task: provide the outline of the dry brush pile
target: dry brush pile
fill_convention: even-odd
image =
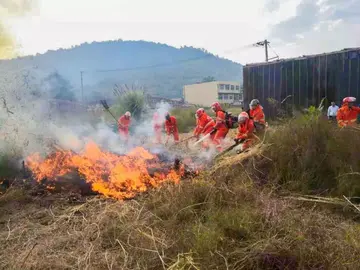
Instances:
[[[298,118],[285,127],[268,134],[261,146],[242,156],[226,157],[194,179],[175,185],[167,185],[143,195],[134,200],[121,202],[98,197],[88,197],[85,202],[73,202],[70,197],[54,195],[46,197],[32,197],[24,189],[10,188],[0,198],[0,244],[2,248],[0,255],[0,266],[4,269],[226,269],[360,269],[360,236],[359,213],[352,205],[319,203],[309,200],[304,202],[283,196],[296,193],[335,196],[358,196],[360,159],[358,153],[360,142],[350,129],[339,131],[327,123],[314,119],[304,123]]]

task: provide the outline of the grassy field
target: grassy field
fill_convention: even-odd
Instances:
[[[148,269],[355,269],[360,269],[360,213],[350,204],[344,201],[343,197],[360,196],[360,146],[359,131],[355,129],[341,130],[315,117],[302,116],[267,133],[262,144],[248,154],[227,157],[211,165],[196,178],[186,180],[176,186],[168,185],[144,194],[133,200],[124,202],[98,197],[80,198],[80,203],[71,195],[32,196],[26,189],[13,187],[0,196],[0,244],[2,248],[0,255],[0,268],[5,269]],[[329,198],[321,200],[314,195]]]

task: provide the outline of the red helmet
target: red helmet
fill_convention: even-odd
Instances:
[[[219,102],[216,102],[212,103],[211,107],[215,112],[218,111],[222,110],[221,106]]]
[[[349,103],[356,102],[356,98],[354,97],[346,97],[343,99],[343,103]]]
[[[199,108],[196,112],[197,117],[200,118],[203,114],[205,111],[203,108]]]

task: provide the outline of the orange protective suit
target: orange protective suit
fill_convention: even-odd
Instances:
[[[129,127],[131,123],[131,121],[130,117],[125,117],[127,116],[123,115],[119,118],[118,123],[118,130],[121,137],[127,140],[129,136]]]
[[[359,113],[360,115],[360,107],[356,107],[354,106],[350,107],[349,108],[348,103],[343,103],[343,104],[339,110],[337,112],[337,118],[338,126],[341,127],[349,126],[353,126],[357,124],[357,118]]]
[[[153,128],[155,135],[156,142],[160,144],[162,141],[162,126],[163,124],[158,113],[154,113],[153,120]]]
[[[255,109],[250,109],[249,111],[249,115],[255,123],[260,123],[258,124],[266,125],[265,118],[265,114],[264,114],[262,106],[258,105]]]
[[[221,145],[223,140],[226,136],[227,134],[229,129],[227,127],[225,121],[226,114],[221,110],[217,110],[216,113],[216,119],[214,128],[216,129],[216,133],[214,135],[214,142],[218,151],[222,151],[222,147]]]
[[[198,137],[201,134],[206,135],[212,131],[214,129],[215,125],[215,121],[209,116],[204,112],[197,120],[197,125],[193,133],[193,135]],[[204,141],[202,145],[204,149],[209,147],[208,143]],[[210,135],[210,136],[211,141],[215,141],[214,140],[215,133],[214,133]]]
[[[177,122],[176,118],[174,116],[170,116],[170,119],[165,121],[165,127],[167,135],[173,135],[174,141],[177,142],[179,141],[179,135],[178,131]]]
[[[254,121],[251,119],[247,119],[244,123],[240,124],[238,128],[238,133],[236,138],[240,140],[244,140],[242,150],[244,150],[250,147],[254,142],[255,137],[254,136],[253,131],[254,133]]]
[[[197,125],[194,131],[193,135],[196,136],[200,136],[198,135],[203,134],[205,135],[212,131],[214,126],[215,126],[215,123],[213,119],[205,113],[203,113],[197,120]]]

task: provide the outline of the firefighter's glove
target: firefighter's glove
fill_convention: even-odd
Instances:
[[[214,134],[217,130],[218,129],[214,128],[213,129],[210,133],[210,134]]]

